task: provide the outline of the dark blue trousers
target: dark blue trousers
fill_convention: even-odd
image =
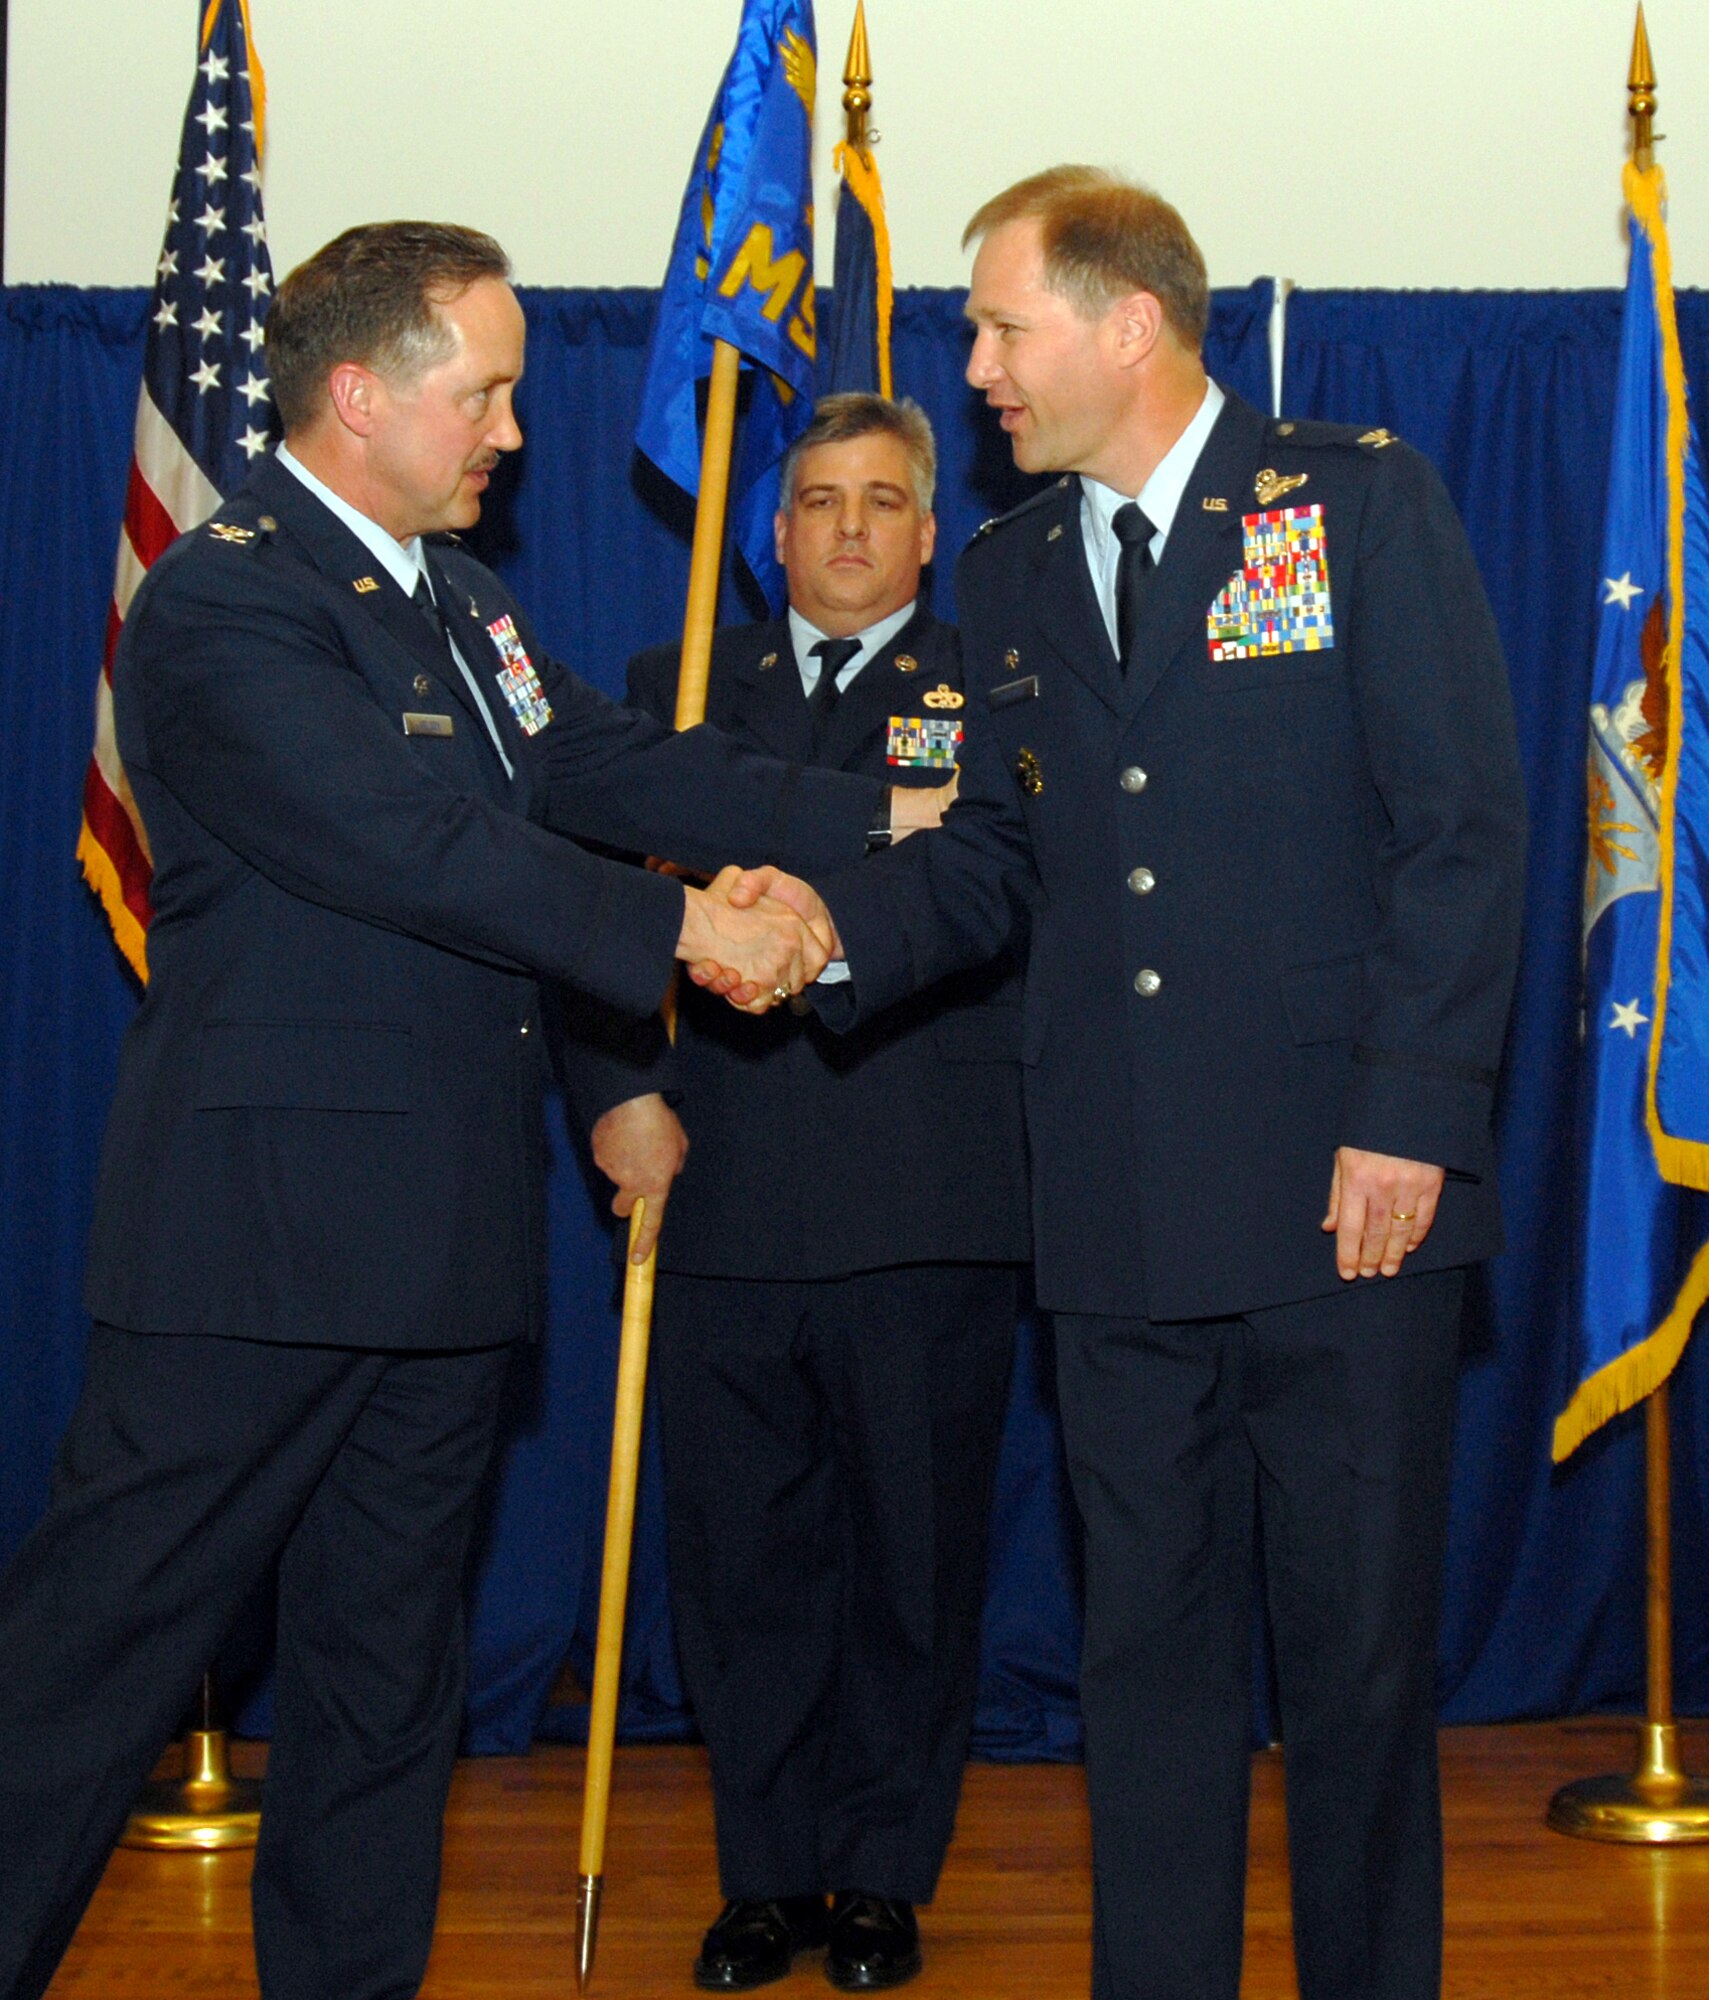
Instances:
[[[923,1264],[810,1283],[660,1276],[654,1366],[662,1428],[672,1603],[686,1683],[710,1754],[723,1893],[757,1899],[853,1889],[918,1902],[930,1900],[953,1828],[976,1690],[991,1495],[1013,1346],[1018,1279],[1012,1266]]]
[[[491,1457],[509,1348],[403,1354],[129,1332],[95,1328],[84,1389],[58,1456],[48,1510],[0,1579],[0,1996],[37,2000],[70,1940],[142,1782],[243,1603],[277,1563],[277,1712],[252,1889],[257,1961],[264,2000],[410,2000],[424,1973],[436,1908],[443,1808],[460,1724],[465,1660],[463,1577],[479,1491]]]
[[[1254,1549],[1261,1533],[1282,1714],[1295,1942],[1301,2000],[1439,2000],[1442,1874],[1434,1680],[1463,1273],[1451,1271],[1357,1283],[1334,1295],[1225,1320],[1179,1323],[1063,1315],[1056,1318],[1060,1402],[1071,1475],[1086,1530],[1087,1609],[1081,1692],[1094,1835],[1094,2000],[1237,2000],[1240,1986],[1249,1794]]]

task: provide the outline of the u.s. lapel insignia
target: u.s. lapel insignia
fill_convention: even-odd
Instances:
[[[255,530],[227,523],[211,523],[209,531],[213,538],[229,544],[244,545],[255,539]]]
[[[536,734],[552,720],[553,713],[542,686],[517,632],[513,618],[507,613],[486,626],[486,630],[498,650],[502,663],[496,677],[499,687],[519,726],[529,736]]]
[[[1280,497],[1303,486],[1308,480],[1309,474],[1282,475],[1269,467],[1258,472],[1255,479],[1255,495],[1262,507],[1270,507]]]
[[[431,692],[432,682],[426,674],[417,674],[412,683],[414,692],[418,698],[424,698]]]
[[[1020,655],[1016,649],[1011,648],[1007,650],[1004,656],[1004,665],[1007,671],[1013,672],[1018,671],[1020,664]]]
[[[1063,528],[1061,524],[1053,524],[1047,533],[1046,540],[1052,544],[1062,538]]]
[[[945,683],[940,683],[936,688],[925,693],[923,697],[924,706],[940,710],[953,710],[962,708],[965,704],[964,694]]]
[[[352,588],[358,594],[370,594],[376,592],[380,587],[376,578],[368,575],[353,580]]]
[[[1014,767],[1014,774],[1022,790],[1029,796],[1037,797],[1045,787],[1040,760],[1032,749],[1024,746],[1019,750]]]
[[[1377,427],[1362,434],[1356,441],[1360,446],[1365,446],[1375,449],[1381,449],[1398,441],[1386,427]]]
[[[1213,513],[1225,513],[1229,510],[1226,498],[1207,496],[1201,500],[1202,511]]]
[[[899,653],[894,658],[894,664],[897,670],[904,674],[912,674],[918,671],[919,663],[915,657],[906,653]]]
[[[954,767],[964,732],[960,720],[891,715],[888,720],[887,763],[893,766],[912,768],[949,769]]]
[[[759,671],[767,671],[775,667],[779,655],[774,651],[767,653],[760,658],[757,664]]]

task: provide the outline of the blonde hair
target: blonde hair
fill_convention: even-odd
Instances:
[[[963,234],[963,247],[1012,221],[1035,220],[1039,223],[1046,284],[1091,319],[1102,315],[1116,300],[1139,290],[1156,297],[1175,336],[1195,353],[1201,348],[1209,318],[1209,292],[1204,259],[1178,211],[1154,192],[1103,169],[1082,165],[1059,165],[1024,179],[987,201],[974,215]]]

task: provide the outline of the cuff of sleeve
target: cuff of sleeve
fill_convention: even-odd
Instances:
[[[1482,1082],[1406,1066],[1397,1058],[1375,1062],[1356,1057],[1339,1125],[1339,1144],[1439,1166],[1452,1174],[1482,1180],[1494,1170],[1491,1130],[1494,1091]]]

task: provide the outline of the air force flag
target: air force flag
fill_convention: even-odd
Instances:
[[[1554,1458],[1563,1459],[1597,1426],[1646,1397],[1675,1366],[1709,1290],[1709,1203],[1692,1190],[1709,1189],[1709,508],[1686,403],[1664,219],[1662,173],[1626,168],[1632,247],[1623,321],[1590,712],[1581,1116],[1583,1243],[1572,1394],[1555,1427]]]

